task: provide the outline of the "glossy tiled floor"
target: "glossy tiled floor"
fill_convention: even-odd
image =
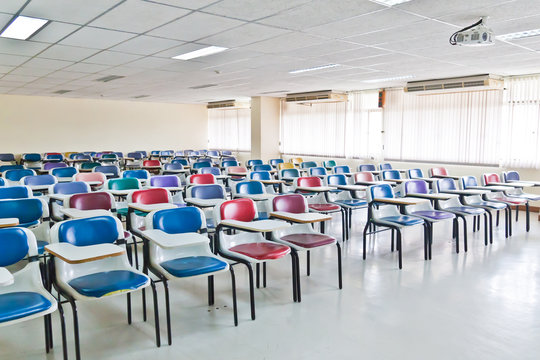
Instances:
[[[367,261],[361,259],[361,222],[355,224],[352,238],[344,247],[344,289],[338,291],[334,247],[312,254],[312,277],[305,277],[305,260],[302,279],[303,300],[300,304],[292,303],[289,259],[269,265],[268,288],[256,290],[257,321],[250,321],[246,271],[239,266],[237,272],[240,324],[236,329],[233,325],[229,274],[219,275],[216,280],[216,306],[206,307],[206,280],[176,282],[172,286],[173,345],[155,348],[153,318],[150,312],[148,323],[142,322],[140,296],[134,295],[134,324],[127,325],[125,314],[125,296],[80,305],[82,354],[85,359],[288,359],[538,359],[540,351],[540,223],[533,219],[530,233],[526,234],[522,216],[510,239],[505,239],[502,227],[496,230],[493,246],[484,247],[482,233],[470,234],[469,253],[455,254],[449,224],[436,225],[432,261],[423,261],[422,228],[408,229],[404,236],[404,268],[397,270],[397,253],[390,253],[388,232],[382,233],[369,241]],[[22,324],[0,329],[0,359],[45,359],[41,319]],[[62,359],[58,314],[54,314],[55,348],[46,358]],[[73,342],[70,336],[69,345],[70,357],[74,358]],[[162,339],[165,340],[164,315],[162,310]],[[339,231],[338,221],[334,221],[331,232]],[[72,331],[71,318],[68,314],[68,334]]]

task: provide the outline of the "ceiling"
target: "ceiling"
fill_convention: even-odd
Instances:
[[[16,14],[52,20],[49,24],[27,41],[0,38],[0,94],[12,94],[183,103],[198,103],[228,99],[241,99],[259,95],[278,96],[285,93],[328,89],[353,90],[404,85],[402,81],[372,82],[368,80],[411,76],[415,80],[489,73],[501,75],[513,75],[540,72],[540,36],[508,42],[497,41],[495,45],[487,47],[449,46],[448,39],[453,32],[476,21],[482,16],[489,16],[489,25],[497,35],[540,28],[540,0],[416,0],[390,7],[366,0],[219,0],[10,0],[0,2],[0,29]],[[175,60],[170,57],[202,48],[210,45],[228,47],[226,52],[187,61]],[[292,75],[288,71],[324,65],[337,62],[338,67]],[[120,79],[104,83],[96,80],[111,75],[124,76]],[[63,90],[71,90],[63,94],[55,94]]]

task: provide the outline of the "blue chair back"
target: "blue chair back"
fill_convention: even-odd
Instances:
[[[140,151],[135,151],[141,154],[143,158],[146,158],[147,156],[147,151],[142,150],[144,151],[142,151],[138,150]]]
[[[225,168],[235,166],[239,166],[239,165],[238,161],[234,160],[225,160],[227,161],[222,161],[221,166],[223,168]]]
[[[228,150],[222,150],[221,153],[223,155],[232,155],[232,152]]]
[[[334,160],[327,160],[329,161],[324,161],[323,163],[323,167],[330,169],[331,169],[337,165],[336,161]]]
[[[327,183],[330,185],[347,185],[347,179],[345,175],[343,174],[331,174],[333,175],[328,175],[327,179]]]
[[[0,267],[6,267],[17,263],[25,258],[29,251],[28,236],[24,230],[19,228],[8,228],[4,229],[0,229]]]
[[[361,172],[365,172],[376,171],[376,166],[372,164],[362,164],[358,166],[358,170]]]
[[[236,187],[237,193],[242,194],[261,194],[265,193],[264,189],[264,185],[261,182],[257,181],[248,181],[244,182],[236,183]]]
[[[187,159],[179,158],[181,159],[175,159],[171,161],[171,164],[182,164],[184,166],[188,166],[189,164]]]
[[[423,194],[428,194],[429,192],[429,187],[426,181],[422,180],[410,180],[405,182],[405,187],[404,185],[405,193],[406,194],[410,193]]]
[[[436,185],[438,192],[444,191],[447,190],[457,190],[456,185],[454,179],[448,178],[437,179]]]
[[[463,189],[466,189],[471,186],[478,186],[478,183],[476,177],[472,176],[464,176],[460,179]],[[452,180],[451,178],[450,180]]]
[[[199,173],[202,174],[212,174],[216,176],[221,175],[221,171],[219,168],[215,167],[204,167],[199,169]]]
[[[264,162],[260,159],[252,159],[247,161],[247,165],[250,167],[257,165],[262,165],[263,163]]]
[[[313,161],[305,161],[300,164],[301,168],[310,168],[317,167],[317,163]]]
[[[32,197],[32,192],[28,187],[24,186],[14,186],[10,187],[1,187],[0,190],[0,198],[1,200],[6,199],[21,199],[28,198]]]
[[[141,160],[143,157],[142,153],[138,152],[131,152],[127,154],[128,159],[129,158],[132,158],[136,160]]]
[[[53,186],[53,194],[61,194],[68,195],[82,193],[87,193],[91,191],[88,184],[84,182],[76,181],[78,182],[72,182],[58,183]]]
[[[15,158],[14,154],[10,153],[4,153],[0,154],[0,161],[9,162],[16,161]]]
[[[78,173],[78,170],[74,167],[66,167],[64,168],[56,168],[51,170],[51,175],[55,176],[59,178],[63,178],[72,177]]]
[[[406,172],[408,172],[408,177],[411,179],[420,178],[424,178],[423,173],[421,169],[410,169]]]
[[[36,173],[32,170],[28,169],[17,169],[13,170],[8,170],[4,173],[4,177],[9,180],[14,182],[19,181],[24,177],[29,176],[34,176],[35,174]]]
[[[378,185],[374,185],[369,187],[367,192],[367,196],[368,202],[370,202],[377,198],[394,198],[394,194],[391,185],[387,184],[382,184]]]
[[[284,160],[282,159],[270,159],[269,162],[270,165],[274,167],[275,167],[280,163],[284,163]]]
[[[23,155],[23,160],[30,162],[38,162],[42,160],[42,156],[38,153],[28,153]]]
[[[208,156],[215,157],[219,156],[219,151],[215,150],[209,150],[207,153]]]
[[[346,165],[342,165],[340,166],[334,166],[333,168],[333,172],[334,174],[338,174],[351,173],[350,167]]]
[[[122,152],[114,152],[113,154],[114,154],[118,157],[116,158],[122,159],[124,157]]]
[[[237,161],[237,159],[236,158],[231,156],[226,156],[228,157],[224,157],[223,156],[222,161]]]
[[[295,178],[300,177],[300,173],[298,169],[282,169],[281,172],[281,177],[284,178]]]
[[[58,228],[58,241],[62,243],[69,243],[76,246],[86,246],[99,244],[114,243],[119,237],[118,229],[116,221],[112,216],[100,216],[94,217],[64,221]]]
[[[24,169],[24,166],[22,165],[3,165],[1,166],[0,167],[0,173],[1,173],[8,170],[20,170]]]
[[[65,157],[61,154],[48,154],[50,155],[46,155],[45,160],[48,161],[62,161],[64,158]]]
[[[150,178],[150,176],[149,171],[140,169],[138,170],[127,170],[122,173],[122,177],[125,178],[148,179]]]
[[[271,173],[268,171],[254,171],[249,174],[251,180],[271,180]]]
[[[327,171],[325,167],[313,167],[309,169],[310,176],[323,176],[327,175]]]
[[[24,199],[16,199],[0,200],[0,218],[19,218],[19,227],[28,227],[38,224],[43,215],[43,202],[36,198],[26,198]]]
[[[386,180],[387,179],[401,179],[401,175],[399,171],[395,170],[384,170],[382,173],[382,178]]]
[[[78,154],[73,157],[77,160],[85,160],[90,161],[92,160],[92,156],[87,154]]]
[[[197,170],[204,167],[212,167],[212,163],[209,161],[201,161],[193,163],[192,168],[196,170]]]
[[[518,172],[516,171],[509,171],[503,173],[504,180],[505,182],[514,181],[518,181],[520,180],[520,176]]]
[[[180,163],[176,162],[176,163],[173,161],[177,161],[175,160],[172,161],[174,162],[164,164],[163,166],[164,170],[182,170],[184,167],[184,165]]]
[[[169,234],[191,233],[198,232],[203,226],[201,210],[195,207],[184,207],[182,208],[168,209],[155,212],[152,219],[152,223],[153,229],[157,229]]]
[[[392,170],[392,165],[389,163],[381,163],[383,164],[379,164],[379,169],[380,171],[387,170]]]
[[[28,176],[23,178],[23,181],[25,185],[31,186],[48,185],[52,185],[56,183],[57,179],[52,175],[35,175],[33,176]]]
[[[5,185],[5,180],[2,178],[0,178],[0,187],[6,186]]]
[[[224,199],[226,195],[222,186],[215,184],[208,185],[198,185],[191,187],[191,193],[192,197],[202,199]]]
[[[271,165],[267,164],[258,164],[260,165],[255,165],[253,168],[254,171],[270,171],[274,170]]]
[[[108,175],[109,176],[111,176],[107,174],[112,174],[112,177],[118,177],[119,175],[119,169],[117,166],[113,165],[104,165],[102,166],[97,166],[93,168],[93,172],[101,172]]]

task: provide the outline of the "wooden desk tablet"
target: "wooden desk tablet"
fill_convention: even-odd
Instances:
[[[228,175],[233,176],[247,176],[247,172],[228,172]]]
[[[155,210],[172,209],[177,208],[177,206],[171,203],[146,204],[133,203],[129,203],[128,207],[142,212],[146,212],[148,213]]]
[[[330,185],[336,188],[341,190],[356,191],[365,191],[367,188],[367,186],[361,185]]]
[[[409,197],[413,197],[422,198],[433,200],[448,200],[452,198],[458,197],[458,194],[437,193],[432,194],[416,193],[410,193],[405,196]]]
[[[514,188],[507,186],[500,186],[495,185],[491,186],[468,186],[467,189],[483,190],[492,191],[506,191],[511,190]]]
[[[391,185],[395,185],[396,184],[392,181],[390,180],[387,180],[383,181],[356,181],[355,184],[358,185],[370,186],[377,185],[387,184]]]
[[[236,194],[235,197],[243,198],[247,198],[251,199],[255,201],[263,201],[271,199],[277,195],[275,194],[270,194],[264,193],[266,194]]]
[[[386,183],[392,182],[397,183],[401,183],[411,180],[409,179],[386,179],[384,180],[382,181]]]
[[[490,187],[493,185],[509,187],[521,188],[526,187],[533,187],[534,185],[535,184],[524,182],[519,182],[515,181],[517,182],[504,183],[500,182],[492,182],[487,186],[491,186]]]
[[[72,195],[64,194],[48,194],[49,198],[55,200],[63,201],[71,196]]]
[[[281,184],[286,182],[282,180],[250,180],[253,181],[258,181],[264,184]]]
[[[335,189],[332,187],[326,186],[308,187],[307,187],[300,186],[295,189],[302,191],[315,192],[327,192]]]
[[[101,244],[77,247],[69,243],[55,243],[45,246],[46,251],[64,261],[71,264],[79,264],[99,260],[106,258],[119,256],[124,254],[125,252],[124,248],[114,244]]]
[[[0,228],[1,228],[11,227],[19,225],[19,219],[17,218],[0,218]]]
[[[263,233],[270,232],[290,226],[288,223],[282,221],[276,220],[259,220],[250,222],[246,222],[234,220],[224,220],[219,224],[224,226],[244,230],[254,232],[259,232]]]
[[[74,208],[61,208],[60,212],[69,217],[73,219],[77,219],[93,217],[100,216],[113,216],[113,215],[110,211],[106,210],[99,209],[93,210],[82,210]]]
[[[464,196],[471,195],[481,195],[489,193],[491,191],[486,190],[470,188],[463,190],[448,190],[442,191],[445,193],[461,195],[466,195]]]
[[[218,198],[214,199],[209,199],[189,198],[185,198],[184,200],[186,203],[194,205],[200,207],[213,207],[219,204],[225,200],[223,199]]]
[[[373,199],[373,202],[390,204],[399,205],[414,205],[429,201],[428,199],[415,198],[409,197],[411,198],[377,198]]]
[[[209,243],[209,238],[205,236],[198,233],[191,233],[169,234],[161,230],[153,229],[143,231],[143,234],[158,245],[163,248],[172,248],[180,246],[187,246],[199,244],[204,244]]]
[[[294,213],[284,212],[278,211],[280,212],[271,212],[268,216],[272,217],[292,222],[299,223],[313,223],[327,221],[333,218],[330,216],[319,213]]]

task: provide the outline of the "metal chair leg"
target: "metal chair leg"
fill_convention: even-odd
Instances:
[[[236,286],[236,282],[234,270],[232,264],[229,268],[231,276],[232,295],[233,301],[233,313],[234,325],[238,327],[238,320],[237,305]]]

